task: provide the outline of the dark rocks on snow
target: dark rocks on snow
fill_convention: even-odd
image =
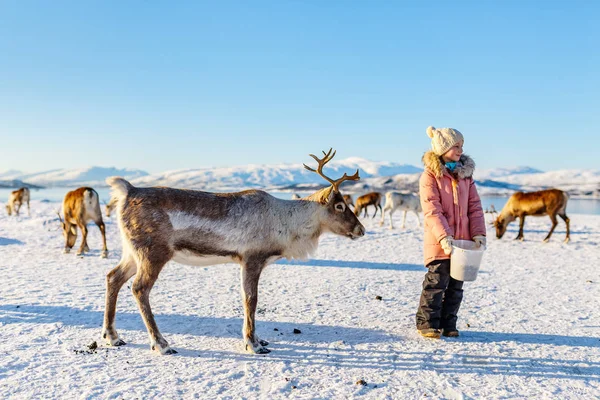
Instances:
[[[296,334],[301,334],[301,331],[298,329],[294,328],[293,333]]]
[[[380,296],[375,296],[375,300],[377,300],[381,301],[382,299],[382,297]]]
[[[367,382],[365,380],[361,379],[357,381],[356,384],[357,385],[367,386]]]

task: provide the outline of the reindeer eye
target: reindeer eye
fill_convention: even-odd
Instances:
[[[341,212],[345,211],[345,207],[346,207],[344,203],[340,202],[338,203],[336,203],[335,207],[336,211],[340,211]]]

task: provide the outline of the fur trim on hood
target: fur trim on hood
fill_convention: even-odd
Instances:
[[[433,151],[428,151],[423,155],[422,160],[425,168],[433,172],[436,178],[441,178],[443,175],[446,168],[440,156],[436,155]],[[472,177],[475,169],[475,163],[473,159],[467,155],[462,154],[454,172],[459,179],[468,178]]]

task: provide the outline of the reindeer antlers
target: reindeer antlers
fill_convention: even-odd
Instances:
[[[327,181],[332,184],[333,188],[336,192],[339,192],[339,187],[342,182],[346,181],[351,180],[355,181],[360,179],[359,174],[359,170],[357,169],[356,173],[349,177],[345,172],[341,178],[334,180],[326,176],[322,171],[325,164],[326,164],[335,156],[336,152],[331,148],[326,154],[323,150],[324,157],[321,159],[312,154],[309,154],[312,158],[316,160],[318,164],[317,170],[309,167],[305,164],[303,164],[306,169],[310,171],[318,173],[322,177]]]
[[[59,210],[55,210],[56,214],[57,214],[60,221],[62,223],[64,222],[62,218],[61,217]]]

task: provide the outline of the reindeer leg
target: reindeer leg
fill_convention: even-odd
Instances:
[[[84,223],[80,224],[77,224],[82,232],[82,241],[79,249],[77,253],[77,255],[81,255],[85,253],[85,252],[90,250],[87,244],[87,236],[88,232],[87,225]]]
[[[552,225],[550,230],[548,234],[544,240],[542,241],[544,242],[548,242],[552,234],[558,223],[556,217],[556,215],[550,215],[550,218],[552,222]]]
[[[149,295],[152,288],[157,279],[160,272],[166,263],[172,256],[172,251],[164,246],[155,246],[154,248],[145,250],[141,263],[138,267],[132,286],[132,291],[147,329],[150,339],[151,349],[163,355],[178,353],[169,347],[168,343],[161,334],[154,319],[149,300]]]
[[[119,346],[127,344],[121,339],[120,339],[115,328],[115,319],[117,298],[120,289],[126,281],[136,274],[137,266],[134,259],[130,256],[124,255],[119,264],[106,275],[106,292],[105,305],[104,324],[102,332],[102,338],[106,339],[107,343],[113,346]]]
[[[106,258],[108,256],[108,252],[106,242],[105,225],[102,220],[100,220],[95,222],[96,224],[99,228],[101,232],[103,244],[103,249],[101,255],[102,258]]]
[[[393,211],[395,210],[391,209],[390,210],[389,214],[390,224],[390,229],[394,229],[393,226],[393,220],[392,215],[393,217]]]
[[[408,210],[405,209],[403,214],[403,218],[402,229],[405,229],[405,223]]]
[[[570,240],[570,220],[567,216],[566,214],[559,214],[560,217],[565,221],[566,225],[566,237],[564,241],[566,243],[568,243]]]
[[[514,239],[523,241],[524,239],[523,231],[524,227],[525,217],[524,215],[520,217],[519,230],[518,236]]]
[[[258,284],[261,272],[265,264],[265,260],[248,260],[241,265],[241,284],[244,313],[243,338],[246,351],[255,354],[265,354],[271,351],[265,347],[269,343],[259,339],[255,332],[255,314],[258,297]]]
[[[74,245],[76,240],[77,235],[77,231],[76,226],[73,225],[66,221],[66,217],[65,219],[65,227],[64,229],[66,233],[65,244],[64,250],[63,253],[68,254]]]
[[[384,224],[385,212],[389,209],[385,208],[388,206],[387,205],[386,203],[386,207],[384,207],[382,213],[381,212],[381,217],[380,226],[383,226]]]
[[[420,228],[422,225],[420,219],[419,213],[416,211],[414,211],[418,221],[419,225]]]
[[[30,204],[28,199],[27,204],[28,216],[31,216],[30,211]]]

